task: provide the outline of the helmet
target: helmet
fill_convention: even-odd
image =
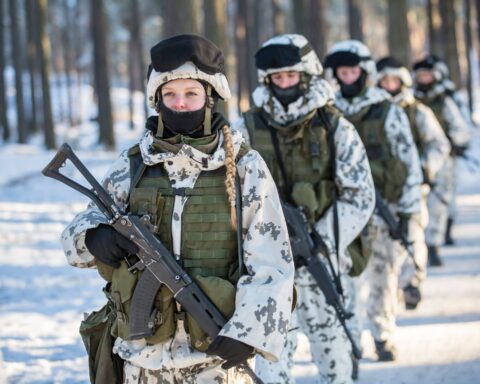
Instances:
[[[412,87],[412,78],[407,68],[400,63],[399,61],[392,57],[385,57],[378,61],[376,65],[377,73],[377,80],[380,81],[384,76],[391,75],[399,78],[402,83],[404,87]]]
[[[413,69],[414,73],[421,70],[428,70],[432,71],[435,78],[438,82],[440,82],[449,78],[449,70],[447,64],[443,61],[439,59],[436,55],[430,54],[423,59],[418,61],[413,64]]]
[[[209,40],[199,36],[193,35],[179,35],[163,40],[150,49],[151,61],[147,76],[147,95],[148,103],[151,108],[155,108],[157,102],[157,98],[156,94],[159,87],[172,80],[188,78],[202,81],[210,85],[220,98],[225,100],[231,97],[229,86],[225,74],[224,56],[221,50],[213,43]]]
[[[258,79],[260,83],[266,83],[268,75],[279,72],[288,71],[292,71],[303,72],[311,76],[321,76],[323,69],[317,55],[308,41],[303,35],[297,34],[285,34],[275,36],[265,42],[255,55],[255,59]]]
[[[324,64],[326,68],[331,68],[334,74],[337,68],[341,66],[360,66],[369,76],[374,77],[376,73],[375,63],[371,57],[370,51],[366,45],[356,40],[346,40],[334,44],[327,55]]]

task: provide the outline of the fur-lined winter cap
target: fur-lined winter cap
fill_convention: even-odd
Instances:
[[[213,43],[209,40],[200,36],[187,35],[178,35],[164,40],[152,47],[150,51],[151,57],[151,63],[148,70],[147,94],[149,107],[155,108],[156,101],[155,96],[157,90],[164,84],[172,80],[185,78],[199,80],[203,81],[211,85],[218,95],[224,100],[229,99],[231,95],[228,82],[225,76],[225,65],[224,56],[221,50]]]
[[[412,78],[407,68],[401,64],[398,60],[393,57],[386,57],[379,60],[376,65],[377,73],[377,81],[379,82],[385,76],[389,75],[393,76],[398,77],[404,86],[408,87],[412,87]]]
[[[449,78],[449,70],[447,64],[443,61],[439,59],[436,55],[430,54],[423,59],[418,61],[413,64],[413,69],[414,73],[421,70],[428,70],[432,71],[434,76],[437,81],[441,81]]]
[[[326,68],[331,68],[334,73],[336,69],[341,66],[359,66],[369,75],[373,77],[376,73],[376,68],[375,63],[371,57],[370,51],[366,45],[359,41],[355,40],[346,40],[334,44],[328,53],[324,64]]]
[[[308,41],[303,35],[297,34],[285,34],[275,36],[265,42],[255,55],[255,59],[258,79],[260,83],[264,83],[266,78],[271,74],[286,71],[292,71],[303,72],[312,76],[319,76],[323,73],[323,68],[317,55]]]

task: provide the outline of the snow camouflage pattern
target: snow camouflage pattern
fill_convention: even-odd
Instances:
[[[367,302],[367,323],[375,340],[388,340],[394,332],[398,282],[401,268],[407,254],[399,242],[392,239],[389,234],[385,222],[378,214],[374,214],[369,224],[367,234],[364,239],[372,249],[373,254],[366,271],[363,282],[369,292]],[[407,165],[407,176],[402,195],[397,204],[388,205],[393,213],[400,213],[414,214],[420,212],[422,174],[417,150],[414,143],[407,116],[399,106],[392,104],[385,120],[385,135],[390,144],[392,154]],[[350,101],[342,97],[340,92],[337,93],[336,105],[344,112],[347,118],[352,115],[369,106],[391,98],[388,93],[376,87],[368,87],[364,93],[354,98]]]
[[[374,209],[374,195],[373,182],[364,146],[352,124],[342,117],[334,135],[337,167],[336,183],[339,193],[338,199],[340,270],[342,274],[347,274],[351,267],[351,260],[346,251],[347,246],[356,238],[368,221]],[[302,332],[309,336],[310,348],[319,372],[320,383],[351,383],[350,344],[339,324],[333,309],[326,305],[324,296],[305,267],[300,267],[295,274],[295,282],[298,292],[297,319]],[[286,112],[277,100],[273,98],[273,116],[270,109],[268,89],[261,84],[252,94],[255,105],[262,108],[279,124],[287,124],[298,119],[312,111],[334,102],[334,93],[327,81],[317,78],[312,78],[305,100],[300,99],[290,104]],[[291,373],[292,359],[296,344],[296,332],[291,332],[287,348],[282,356],[281,362],[273,364],[258,357],[256,361],[256,372],[269,383],[285,383],[294,382]],[[333,263],[338,271],[333,228],[333,210],[331,206],[314,226],[327,245]],[[241,130],[249,141],[244,119],[240,119],[234,124],[235,128]]]
[[[422,148],[421,159],[422,168],[429,180],[434,180],[438,172],[449,157],[451,148],[448,139],[431,109],[420,102],[417,106],[415,118],[416,123]],[[426,276],[427,252],[425,240],[425,232],[428,222],[427,198],[430,187],[422,185],[422,199],[420,212],[412,215],[409,225],[409,239],[414,243],[412,247],[418,270],[415,267],[411,259],[407,258],[402,268],[400,279],[400,286],[404,287],[410,283],[411,284],[418,287]],[[391,98],[395,103],[404,108],[414,103],[415,99],[412,90],[408,88],[403,88],[401,93]]]
[[[267,359],[277,361],[285,344],[291,313],[294,269],[288,235],[276,188],[266,165],[257,152],[251,150],[238,161],[237,168],[242,187],[242,206],[244,242],[244,263],[248,273],[241,278],[237,285],[235,312],[219,334],[239,340],[252,346]],[[172,184],[179,188],[193,187],[201,171],[219,169],[224,163],[223,134],[220,130],[219,145],[212,155],[207,155],[184,143],[177,154],[154,152],[151,146],[154,137],[147,131],[140,141],[140,148],[144,163],[148,165],[163,163]],[[187,368],[197,364],[214,364],[215,358],[189,348],[179,355],[172,355],[169,346],[173,343],[182,341],[181,325],[172,341],[155,345],[146,345],[145,340],[129,341],[116,338],[114,351],[133,365],[151,370]],[[75,267],[95,267],[95,260],[85,246],[85,231],[106,221],[102,214],[91,204],[85,211],[78,214],[62,233],[62,240],[68,262]],[[126,207],[130,183],[128,156],[125,150],[109,170],[102,183],[122,210]],[[182,210],[188,197],[175,196],[172,226],[173,252],[179,254]],[[232,131],[234,150],[236,154],[244,140],[240,132]]]
[[[438,173],[437,177],[434,181],[436,185],[435,190],[450,204],[447,207],[435,194],[430,194],[428,198],[429,223],[426,232],[426,241],[429,246],[439,246],[443,244],[445,231],[448,217],[454,218],[455,212],[455,204],[454,199],[456,179],[456,161],[452,156],[444,164]],[[459,108],[451,96],[447,95],[444,100],[444,104],[442,114],[445,121],[447,131],[452,144],[459,146],[468,146],[470,139],[470,129]],[[443,83],[437,83],[431,91],[425,93],[415,90],[415,97],[424,102],[439,95],[447,92],[447,86]]]

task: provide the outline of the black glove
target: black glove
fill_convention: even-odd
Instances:
[[[408,240],[409,232],[409,227],[410,215],[399,215],[400,220],[399,223],[399,227],[400,235],[404,237],[404,238]]]
[[[139,251],[138,247],[132,242],[116,231],[109,225],[100,224],[98,227],[86,230],[85,244],[92,255],[100,261],[114,268],[118,268],[120,265],[120,261],[130,254],[134,254]]]
[[[452,143],[452,147],[451,152],[452,156],[457,157],[457,156],[460,157],[464,156],[466,151],[468,148],[467,146],[463,146],[453,145]]]
[[[216,355],[227,361],[222,364],[222,368],[226,370],[230,368],[238,365],[244,362],[251,357],[254,351],[253,347],[242,342],[228,337],[221,336],[217,336],[210,345],[206,351],[207,354],[212,355]]]

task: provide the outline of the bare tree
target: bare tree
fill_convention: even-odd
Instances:
[[[19,28],[19,18],[17,6],[18,2],[15,0],[10,0],[9,5],[11,28],[11,41],[13,64],[15,71],[16,104],[17,118],[17,123],[18,143],[27,143],[27,131],[25,121],[25,108],[23,96],[23,88],[22,77],[24,65],[24,58],[22,53],[21,44],[22,39]]]
[[[247,45],[247,32],[248,6],[247,1],[239,0],[236,1],[235,24],[235,32],[236,60],[238,95],[238,107],[239,111],[244,111],[249,108],[250,88],[249,90],[248,60],[246,60],[248,52]]]
[[[272,0],[273,13],[274,25],[274,33],[277,34],[281,34],[285,33],[285,13],[282,7],[281,1],[277,0]]]
[[[429,35],[430,48],[430,52],[438,56],[443,56],[444,54],[443,38],[442,21],[439,4],[439,0],[427,0],[428,25]]]
[[[38,130],[37,123],[38,125],[36,88],[37,72],[37,68],[36,49],[34,33],[34,17],[35,7],[34,0],[27,0],[24,2],[26,13],[27,37],[27,61],[29,70],[30,84],[31,119],[29,123],[30,131],[35,132]]]
[[[52,149],[56,148],[52,114],[49,77],[50,49],[49,41],[46,32],[47,10],[47,0],[37,0],[35,3],[35,18],[36,24],[35,39],[37,55],[39,59],[42,88],[43,124],[43,128],[45,140],[45,144],[48,149]]]
[[[315,51],[320,58],[326,54],[327,40],[328,33],[326,19],[325,20],[326,4],[326,0],[309,0],[308,25],[308,30],[307,37],[312,45]]]
[[[4,49],[5,45],[4,32],[4,2],[0,0],[0,123],[2,127],[2,136],[4,141],[8,140],[10,136],[10,128],[8,119],[7,114],[7,108],[6,91],[4,73],[5,64]]]
[[[309,0],[298,0],[293,2],[293,14],[295,29],[297,33],[305,35],[307,34],[307,6],[308,8],[307,1]]]
[[[163,33],[166,38],[181,33],[189,33],[200,34],[200,22],[199,18],[200,8],[200,4],[199,0],[163,0]]]
[[[441,10],[445,34],[445,41],[446,45],[445,50],[445,58],[450,71],[450,75],[452,80],[457,86],[461,86],[462,81],[459,60],[459,53],[457,43],[456,23],[457,21],[455,7],[455,0],[441,0]]]
[[[111,108],[109,67],[107,57],[107,33],[106,18],[104,12],[103,0],[91,0],[90,4],[91,18],[91,28],[94,51],[94,78],[95,90],[98,102],[99,143],[105,144],[107,148],[112,149],[115,147],[115,139],[113,129],[113,124]]]
[[[364,40],[363,31],[362,8],[362,0],[348,0],[348,6],[347,4],[348,11],[349,29],[350,37],[357,40],[362,41]]]
[[[388,43],[390,54],[400,60],[404,65],[408,65],[410,62],[411,54],[410,36],[407,17],[408,9],[408,4],[407,0],[388,0]]]
[[[63,19],[62,38],[65,81],[67,93],[67,111],[69,124],[74,125],[73,110],[72,80],[71,76],[72,68],[72,56],[70,28],[73,22],[68,0],[62,0]]]

